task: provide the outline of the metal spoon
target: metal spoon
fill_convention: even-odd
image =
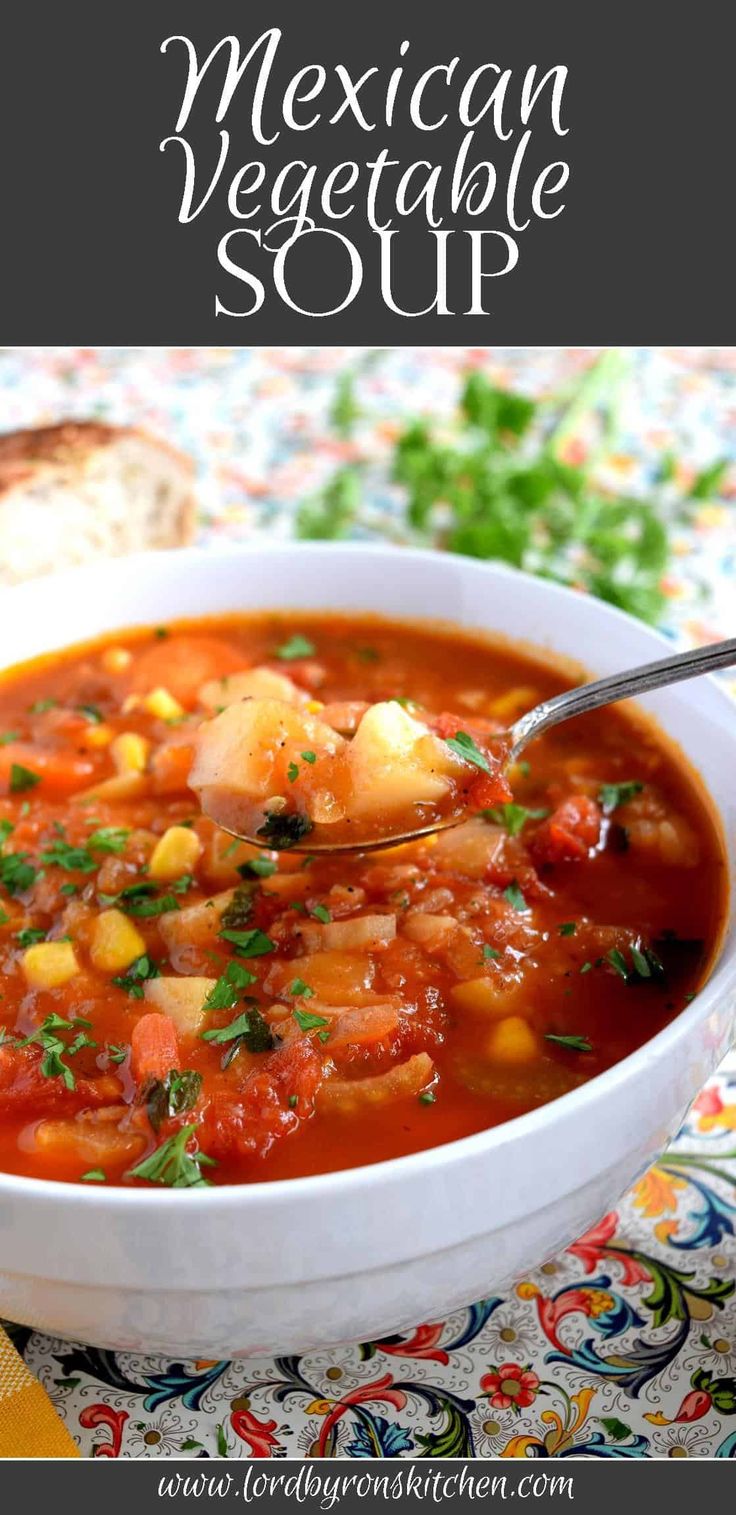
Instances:
[[[687,652],[674,653],[660,660],[567,690],[541,703],[526,713],[504,734],[499,734],[497,741],[507,743],[507,764],[514,763],[531,741],[562,722],[616,702],[736,664],[736,637]],[[319,840],[312,831],[301,842],[289,847],[290,851],[314,853],[334,853],[350,851],[365,851],[397,845],[458,825],[468,816],[461,813],[376,839],[334,843]],[[244,840],[266,847],[263,837],[240,837]],[[222,829],[231,830],[220,821]]]

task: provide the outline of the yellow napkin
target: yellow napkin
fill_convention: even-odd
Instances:
[[[0,1458],[68,1458],[80,1456],[79,1450],[54,1408],[44,1389],[26,1366],[0,1326]]]

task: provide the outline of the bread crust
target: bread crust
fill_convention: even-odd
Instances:
[[[194,478],[194,462],[189,456],[162,439],[139,427],[113,425],[94,420],[64,420],[51,426],[26,428],[0,434],[0,496],[46,469],[64,470],[78,468],[99,449],[125,439],[135,437],[166,453]]]

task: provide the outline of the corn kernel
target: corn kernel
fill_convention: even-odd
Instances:
[[[116,674],[125,671],[132,661],[132,653],[121,647],[112,647],[105,650],[101,659],[103,668],[109,673]]]
[[[93,926],[90,954],[94,966],[102,971],[118,973],[129,966],[134,960],[146,952],[145,940],[132,922],[118,909],[112,908],[99,914]]]
[[[306,709],[308,713],[315,714],[322,710],[324,707],[324,703],[316,699],[310,699],[306,704]]]
[[[81,734],[81,742],[87,749],[98,750],[110,745],[115,735],[114,729],[104,723],[88,726]]]
[[[190,828],[175,825],[168,828],[158,841],[149,861],[149,877],[159,880],[173,880],[181,875],[192,871],[202,851],[202,845],[195,831]]]
[[[486,1053],[492,1060],[513,1064],[531,1061],[539,1054],[539,1044],[535,1032],[522,1016],[510,1016],[501,1020],[492,1027],[486,1042]]]
[[[48,990],[61,986],[73,977],[80,970],[72,943],[59,941],[34,944],[24,952],[22,960],[22,969],[28,984],[35,989]]]
[[[181,705],[170,693],[165,687],[157,687],[143,698],[143,708],[150,714],[157,718],[165,721],[178,720],[185,714],[184,709]]]
[[[124,732],[115,737],[111,745],[110,751],[118,774],[143,773],[146,768],[150,747],[150,743],[140,734],[132,732]]]

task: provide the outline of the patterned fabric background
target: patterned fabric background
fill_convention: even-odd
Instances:
[[[100,1351],[10,1327],[30,1367],[38,1374],[87,1457],[455,1456],[736,1457],[736,1057],[732,1056],[700,1096],[673,1148],[593,1230],[502,1298],[490,1297],[443,1322],[423,1323],[404,1336],[287,1359],[186,1363]],[[375,464],[370,521],[359,534],[401,538],[398,500],[380,471],[400,416],[424,410],[450,414],[467,364],[480,364],[498,380],[514,380],[534,395],[556,390],[592,359],[582,350],[403,349],[377,354],[317,348],[273,350],[21,350],[0,352],[0,395],[4,427],[89,415],[148,425],[192,452],[200,472],[201,541],[290,535],[296,504],[357,450]],[[621,407],[617,452],[607,465],[609,475],[634,493],[647,489],[660,449],[676,449],[682,478],[733,450],[736,415],[736,350],[640,351],[631,353],[632,379]],[[724,504],[703,503],[676,541],[665,629],[696,643],[735,632],[736,534],[733,527],[733,477]],[[354,440],[337,442],[328,421],[337,375],[356,366],[363,414]]]

